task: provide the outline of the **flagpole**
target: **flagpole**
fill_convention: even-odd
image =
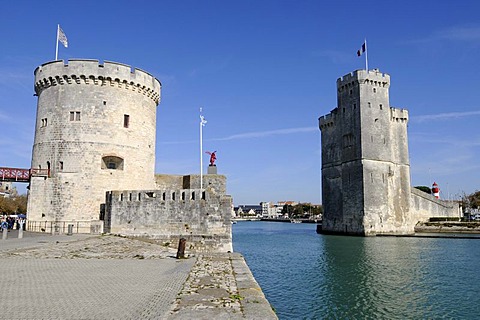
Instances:
[[[368,55],[367,42],[365,37],[365,57],[366,69],[368,75]]]
[[[200,108],[200,189],[203,190],[203,136],[202,138],[203,133],[204,119],[202,115],[202,108]]]
[[[55,61],[58,60],[58,44],[59,40],[58,42],[59,36],[59,24],[57,24],[57,29],[56,42],[56,46]]]

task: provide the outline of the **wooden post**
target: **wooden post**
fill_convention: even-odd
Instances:
[[[181,238],[179,241],[179,244],[176,257],[178,259],[183,259],[185,258],[185,254],[186,240],[185,238]]]

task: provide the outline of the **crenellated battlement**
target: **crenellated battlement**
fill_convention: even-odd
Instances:
[[[382,73],[377,69],[372,70],[357,70],[337,79],[337,88],[338,92],[344,91],[360,84],[365,84],[378,87],[389,88],[390,82],[390,77],[387,73]]]
[[[398,122],[407,123],[409,118],[408,114],[408,110],[406,109],[397,108],[391,107],[390,110],[390,115],[391,113],[390,120],[390,121],[394,122]]]
[[[335,108],[332,112],[319,118],[319,126],[320,130],[322,130],[333,127],[335,125],[335,121],[336,112],[333,111],[337,110]]]
[[[178,203],[186,201],[193,201],[210,200],[211,196],[210,193],[206,193],[204,189],[162,189],[158,190],[133,190],[113,191],[107,192],[107,195],[111,197],[110,201],[114,202],[135,201],[160,201],[162,202],[169,201]]]
[[[44,90],[52,86],[61,85],[81,84],[107,86],[122,88],[140,93],[150,98],[158,105],[160,101],[161,87],[160,81],[145,71],[123,64],[114,62],[106,61],[102,64],[97,60],[79,59],[65,61],[61,60],[48,62],[36,68],[34,72],[35,78],[35,91],[38,96]]]

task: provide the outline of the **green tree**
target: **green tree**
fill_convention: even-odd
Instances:
[[[25,213],[27,212],[27,196],[25,195],[19,195],[21,196],[5,197],[0,197],[0,212],[4,214],[8,214]]]
[[[467,213],[471,211],[471,209],[479,209],[480,207],[480,191],[476,191],[470,194],[466,194],[465,191],[461,196],[461,202],[465,212],[467,212]]]
[[[282,209],[282,214],[288,214],[288,215],[290,218],[293,212],[294,211],[293,206],[289,205],[290,204],[285,204]]]

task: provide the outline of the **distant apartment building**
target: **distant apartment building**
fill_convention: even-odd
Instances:
[[[260,204],[262,207],[262,218],[277,218],[281,215],[282,207],[278,207],[277,205],[270,202],[261,202]]]
[[[19,194],[18,193],[15,186],[14,187],[12,182],[0,182],[0,197],[5,197],[7,198],[11,196],[15,196]]]

